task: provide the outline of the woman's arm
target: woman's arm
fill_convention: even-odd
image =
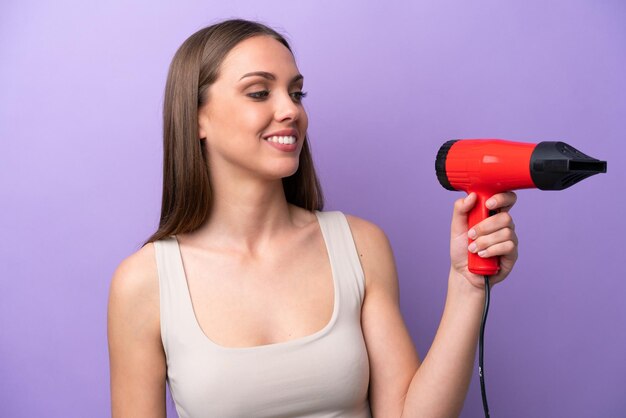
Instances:
[[[110,289],[108,312],[108,334],[110,365],[112,417],[166,417],[165,396],[165,387],[166,371],[165,358],[160,337],[159,300],[159,288],[154,256],[154,247],[150,243],[120,264],[113,277]]]
[[[462,408],[472,372],[478,333],[484,300],[484,290],[480,277],[467,272],[467,214],[475,202],[475,196],[459,200],[455,205],[451,233],[451,249],[452,265],[448,281],[448,293],[442,319],[431,347],[421,366],[399,310],[397,277],[392,252],[384,233],[375,226],[356,218],[349,218],[366,277],[366,294],[362,311],[362,326],[370,360],[370,403],[374,417],[451,417],[458,416]],[[515,203],[515,195],[508,193],[495,196],[496,208],[504,209],[505,213],[490,218],[476,227],[478,249],[488,251],[487,255],[502,255],[502,272],[492,278],[492,283],[503,280],[510,271],[517,257],[517,239],[513,231],[513,224],[506,212]]]

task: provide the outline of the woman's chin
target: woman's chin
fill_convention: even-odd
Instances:
[[[277,164],[270,169],[270,177],[276,179],[280,179],[284,178],[289,177],[295,174],[298,169],[299,165],[298,161],[294,162],[282,162],[281,164]]]

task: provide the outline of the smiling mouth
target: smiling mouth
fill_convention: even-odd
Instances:
[[[283,144],[291,145],[296,143],[296,137],[294,136],[271,136],[267,138],[264,139],[268,141],[276,143]]]

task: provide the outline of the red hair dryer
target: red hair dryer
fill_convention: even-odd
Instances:
[[[436,158],[436,174],[441,185],[448,190],[461,190],[468,193],[475,192],[478,198],[476,205],[469,214],[469,228],[493,214],[485,206],[486,200],[496,193],[518,189],[537,188],[544,190],[561,190],[569,187],[588,177],[598,173],[606,173],[607,163],[585,155],[571,146],[562,142],[541,142],[537,144],[514,142],[495,139],[463,139],[448,141],[440,148]],[[473,273],[481,275],[493,275],[499,271],[499,257],[482,258],[475,254],[468,253],[469,270]]]

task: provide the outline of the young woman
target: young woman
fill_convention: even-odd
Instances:
[[[164,188],[160,227],[144,247],[121,263],[111,282],[108,324],[113,417],[165,417],[165,385],[168,380],[180,417],[446,417],[459,415],[469,383],[484,298],[483,279],[467,271],[467,214],[475,202],[474,194],[455,202],[451,231],[451,262],[445,311],[432,347],[421,365],[399,310],[397,277],[390,245],[381,229],[364,220],[337,212],[321,212],[323,201],[307,143],[307,115],[302,104],[303,77],[299,72],[287,41],[273,30],[256,22],[229,20],[198,31],[183,43],[172,61],[166,87],[164,111]],[[493,196],[487,205],[500,211],[468,232],[477,239],[471,250],[485,257],[501,255],[502,271],[491,279],[493,285],[507,277],[517,257],[517,240],[508,210],[516,201],[513,192]]]

